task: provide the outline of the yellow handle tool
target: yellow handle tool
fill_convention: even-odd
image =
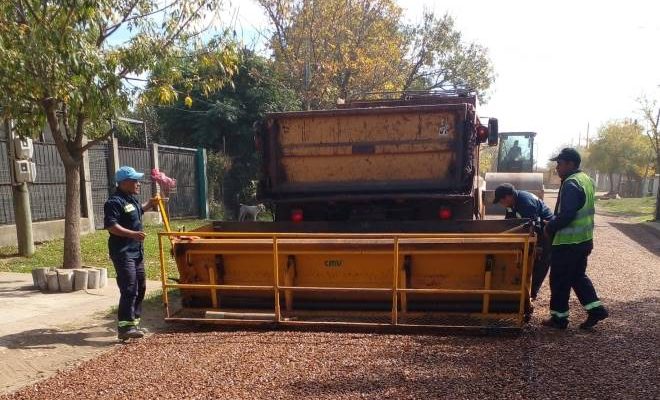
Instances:
[[[156,195],[153,199],[156,203],[160,213],[165,229],[166,232],[171,232],[170,224],[166,209],[165,207],[164,200],[160,195],[161,194],[156,194]]]

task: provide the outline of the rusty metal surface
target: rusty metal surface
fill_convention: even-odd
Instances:
[[[383,114],[407,112],[422,112],[424,113],[442,111],[447,111],[462,112],[463,116],[467,112],[468,102],[462,102],[458,104],[437,104],[409,105],[386,107],[380,107],[376,110],[369,108],[354,108],[334,109],[320,110],[300,111],[286,112],[270,113],[266,115],[266,119],[275,119],[291,117],[297,118],[302,117],[328,116],[347,115],[372,115],[375,113],[382,115]]]
[[[473,170],[463,168],[464,160],[471,159],[468,136],[474,133],[466,128],[465,120],[468,116],[468,104],[456,105],[435,105],[388,107],[365,109],[350,109],[270,114],[264,133],[264,163],[268,178],[263,181],[261,193],[264,198],[272,198],[279,193],[357,193],[402,190],[408,193],[426,189],[445,191],[465,191],[466,173]]]

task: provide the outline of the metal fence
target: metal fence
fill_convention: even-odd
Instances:
[[[35,182],[29,185],[30,203],[33,222],[59,219],[63,219],[65,215],[65,199],[66,185],[65,170],[57,149],[55,144],[47,143],[34,143],[34,153],[33,160],[36,165],[37,173]]]
[[[169,176],[176,179],[177,183],[175,193],[171,194],[168,203],[168,211],[171,216],[175,218],[194,216],[199,215],[198,185],[197,178],[196,149],[183,149],[179,148],[175,149],[167,146],[159,146],[158,153],[159,169]]]
[[[7,224],[13,224],[15,220],[14,215],[12,191],[11,183],[10,166],[8,159],[7,148],[7,142],[3,140],[0,143],[0,225]]]
[[[35,183],[29,184],[30,204],[33,222],[41,221],[63,219],[65,215],[66,176],[64,167],[54,143],[35,141],[33,161],[36,165],[37,174]],[[199,175],[196,150],[169,146],[158,146],[158,158],[160,171],[177,180],[177,190],[170,195],[168,206],[170,216],[174,218],[197,217],[200,210],[198,188]],[[109,143],[100,143],[88,150],[92,204],[96,228],[103,228],[104,204],[108,197],[114,190],[115,186],[111,160],[113,152],[112,147]],[[144,204],[152,195],[152,185],[150,174],[153,165],[152,150],[143,148],[118,147],[118,153],[120,165],[129,165],[144,173],[141,192],[137,197]],[[15,224],[10,169],[6,140],[0,140],[0,225]]]
[[[111,177],[112,173],[109,160],[110,154],[110,146],[106,143],[101,143],[89,149],[88,153],[89,159],[89,165],[92,195],[92,199],[95,227],[102,230],[104,223],[104,204],[107,199],[114,189],[114,185]]]
[[[132,167],[139,172],[144,172],[144,177],[140,181],[142,186],[139,195],[137,197],[141,203],[144,203],[152,197],[152,191],[150,173],[152,164],[151,157],[151,152],[147,149],[141,148],[119,147],[119,160],[121,165],[127,165]]]

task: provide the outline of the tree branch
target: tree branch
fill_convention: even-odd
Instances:
[[[116,128],[111,128],[110,130],[100,137],[93,140],[84,145],[81,149],[81,153],[83,153],[88,150],[92,147],[101,142],[108,139],[108,138],[112,133],[115,129]]]
[[[174,41],[179,37],[181,33],[188,25],[197,14],[205,5],[205,3],[201,3],[197,8],[179,27],[167,40],[164,45],[163,49],[168,47],[173,44]]]
[[[105,40],[119,29],[125,22],[129,21],[130,15],[137,5],[140,0],[135,0],[127,9],[124,14],[121,21],[113,26],[107,27],[101,27],[99,37],[96,44],[99,49]]]
[[[45,112],[50,129],[57,148],[63,163],[68,166],[77,165],[68,148],[66,143],[63,138],[56,112],[56,100],[51,97],[47,97],[40,102]]]
[[[282,53],[285,58],[287,64],[292,65],[289,55],[287,51],[287,46],[285,40],[284,33],[285,29],[279,17],[279,13],[276,12],[263,1],[261,0],[258,2],[265,8],[268,15],[275,27],[276,31],[276,35],[279,46]],[[283,6],[277,1],[278,8],[283,8]]]
[[[70,134],[70,128],[68,118],[68,108],[67,104],[64,104],[61,114],[62,114],[62,119],[64,127],[64,135],[66,138],[69,142],[72,138]]]
[[[127,22],[128,22],[143,18],[159,13],[167,9],[172,7],[181,1],[180,0],[176,0],[169,4],[159,9],[149,12],[145,14],[136,15],[132,17],[129,17],[131,12],[136,6],[139,1],[140,0],[136,0],[131,6],[121,22],[107,28],[109,30],[113,30],[113,33],[122,25]]]
[[[79,111],[76,117],[76,124],[75,143],[77,148],[81,147],[84,135],[84,128],[85,116],[83,112]]]
[[[42,22],[41,18],[38,16],[37,15],[34,10],[29,3],[29,1],[25,1],[20,3],[24,3],[26,7],[29,12],[38,23],[41,24]]]

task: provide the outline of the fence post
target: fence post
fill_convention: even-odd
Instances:
[[[32,227],[32,217],[31,213],[29,192],[27,183],[16,183],[14,165],[14,141],[15,135],[12,124],[8,119],[4,121],[7,137],[7,145],[8,159],[12,185],[12,194],[13,198],[15,222],[19,255],[24,256],[33,256],[35,251]]]
[[[88,219],[89,226],[88,228],[92,233],[95,229],[95,222],[93,206],[92,189],[89,158],[89,152],[85,151],[82,155],[80,182],[81,194],[81,207],[82,215],[85,215]],[[83,138],[83,147],[87,142],[87,138]]]
[[[151,146],[150,156],[151,160],[151,169],[159,169],[159,158],[158,143],[152,143]],[[152,193],[152,197],[154,197],[160,193],[160,188],[158,183],[152,180],[152,187],[151,189]],[[145,171],[145,173],[150,173],[150,171]]]
[[[199,148],[196,153],[197,175],[198,200],[199,210],[199,217],[202,219],[209,219],[208,187],[207,174],[207,153],[205,148]]]
[[[115,187],[116,185],[115,179],[115,175],[116,171],[120,168],[119,149],[118,139],[113,137],[109,141],[109,156],[110,166],[109,177],[108,181],[110,182],[111,189]]]

